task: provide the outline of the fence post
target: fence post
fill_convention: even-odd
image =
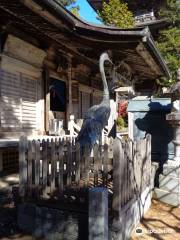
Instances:
[[[32,141],[28,141],[28,155],[27,153],[28,160],[27,167],[28,167],[27,171],[28,177],[27,175],[28,181],[27,179],[28,187],[28,195],[31,199],[32,196],[32,192],[33,188],[32,186],[33,184],[32,180],[33,174],[32,176],[33,162],[32,145]]]
[[[51,149],[51,153],[50,151],[51,155],[51,171],[50,184],[50,188],[51,196],[55,195],[54,194],[55,188],[55,180],[56,166],[55,151],[55,142],[52,138],[50,143]]]
[[[94,187],[96,188],[89,189],[89,240],[108,240],[108,191],[106,188]]]
[[[80,156],[80,144],[78,143],[77,142],[75,146],[76,150],[76,172],[75,181],[79,186],[80,178],[80,159],[81,161]]]
[[[47,180],[48,176],[48,166],[49,168],[48,161],[48,142],[43,139],[42,144],[42,161],[43,167],[42,165],[43,171],[43,178],[42,183],[43,193],[43,197],[46,198],[47,198],[48,194],[47,196],[47,186],[48,178]]]
[[[26,158],[27,142],[27,137],[25,136],[21,136],[19,142],[19,195],[23,198],[24,198],[26,193],[27,179],[27,162]]]
[[[58,145],[58,149],[59,157],[58,155],[59,165],[58,181],[59,187],[59,193],[61,194],[63,192],[64,182],[63,178],[64,170],[64,159],[63,155],[64,145],[64,143],[65,145],[64,140],[59,139]]]
[[[114,141],[113,148],[113,189],[113,200],[112,205],[115,215],[113,221],[113,227],[114,227],[118,229],[121,227],[121,215],[120,217],[121,211],[121,206],[124,196],[122,196],[123,192],[122,191],[123,187],[123,183],[122,183],[124,176],[123,177],[124,173],[121,164],[123,164],[124,163],[120,162],[124,160],[124,150],[122,146],[122,143],[120,139],[116,138]]]

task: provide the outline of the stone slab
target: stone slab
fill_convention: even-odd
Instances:
[[[159,176],[159,187],[160,189],[176,193],[179,193],[180,195],[180,179],[178,178],[167,175],[166,176],[161,174]]]
[[[137,100],[133,100],[129,101],[128,107],[127,111],[133,113],[133,138],[134,140],[138,139],[143,138],[149,133],[152,137],[151,146],[152,151],[151,157],[153,161],[158,161],[161,167],[168,159],[173,159],[174,155],[174,146],[172,142],[173,138],[173,129],[171,125],[166,121],[166,114],[170,113],[171,109],[171,99],[167,99],[161,98],[162,99],[154,98],[155,99]]]
[[[180,165],[175,164],[174,161],[167,161],[169,162],[168,164],[164,164],[163,167],[163,175],[167,175],[178,178],[179,176],[180,178]]]
[[[180,207],[180,194],[176,193],[174,193],[167,191],[157,188],[154,189],[155,194],[155,198],[159,199],[161,201],[169,204],[173,206]]]
[[[127,111],[130,112],[141,112],[158,111],[171,111],[172,106],[171,99],[169,98],[154,98],[150,99],[151,98],[147,99],[135,99],[129,100],[128,108]]]

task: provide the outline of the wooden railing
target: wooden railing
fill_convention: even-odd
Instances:
[[[104,146],[95,145],[90,155],[85,152],[83,156],[81,156],[79,145],[75,143],[75,139],[70,138],[65,140],[61,138],[41,139],[28,140],[24,137],[21,137],[19,145],[20,180],[19,192],[21,197],[38,198],[51,198],[63,196],[63,193],[69,189],[77,191],[77,189],[95,186],[105,186],[110,185],[108,172],[112,169],[112,153],[108,144],[104,144]]]
[[[83,119],[79,119],[75,121],[75,119],[74,115],[70,115],[70,119],[68,123],[68,127],[69,133],[71,137],[77,137],[79,132],[80,132],[83,121]],[[107,137],[112,127],[112,124],[107,125],[105,128],[104,128],[102,132],[102,136],[101,141],[103,145],[105,143],[105,139],[109,139]],[[78,121],[79,121],[79,124],[75,122]]]
[[[75,120],[74,115],[70,115],[70,119],[68,123],[68,129],[70,133],[70,136],[75,136],[75,138],[78,134],[81,128],[82,123],[80,126],[76,123],[75,124]],[[82,121],[83,123],[83,120]]]
[[[146,22],[156,20],[156,18],[153,11],[151,11],[151,12],[138,15],[139,16],[135,16],[135,22],[138,23]]]

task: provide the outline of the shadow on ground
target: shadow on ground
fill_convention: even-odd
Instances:
[[[153,199],[151,208],[149,210],[145,215],[140,224],[134,229],[133,234],[131,240],[137,240],[141,239],[154,240],[154,239],[161,240],[171,240],[180,239],[180,208],[170,206],[170,205],[161,202]]]

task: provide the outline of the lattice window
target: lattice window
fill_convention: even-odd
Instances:
[[[31,128],[36,129],[36,113],[37,91],[37,80],[29,76],[19,73],[12,73],[4,70],[0,70],[0,83],[1,105],[1,115],[0,120],[2,128]]]

